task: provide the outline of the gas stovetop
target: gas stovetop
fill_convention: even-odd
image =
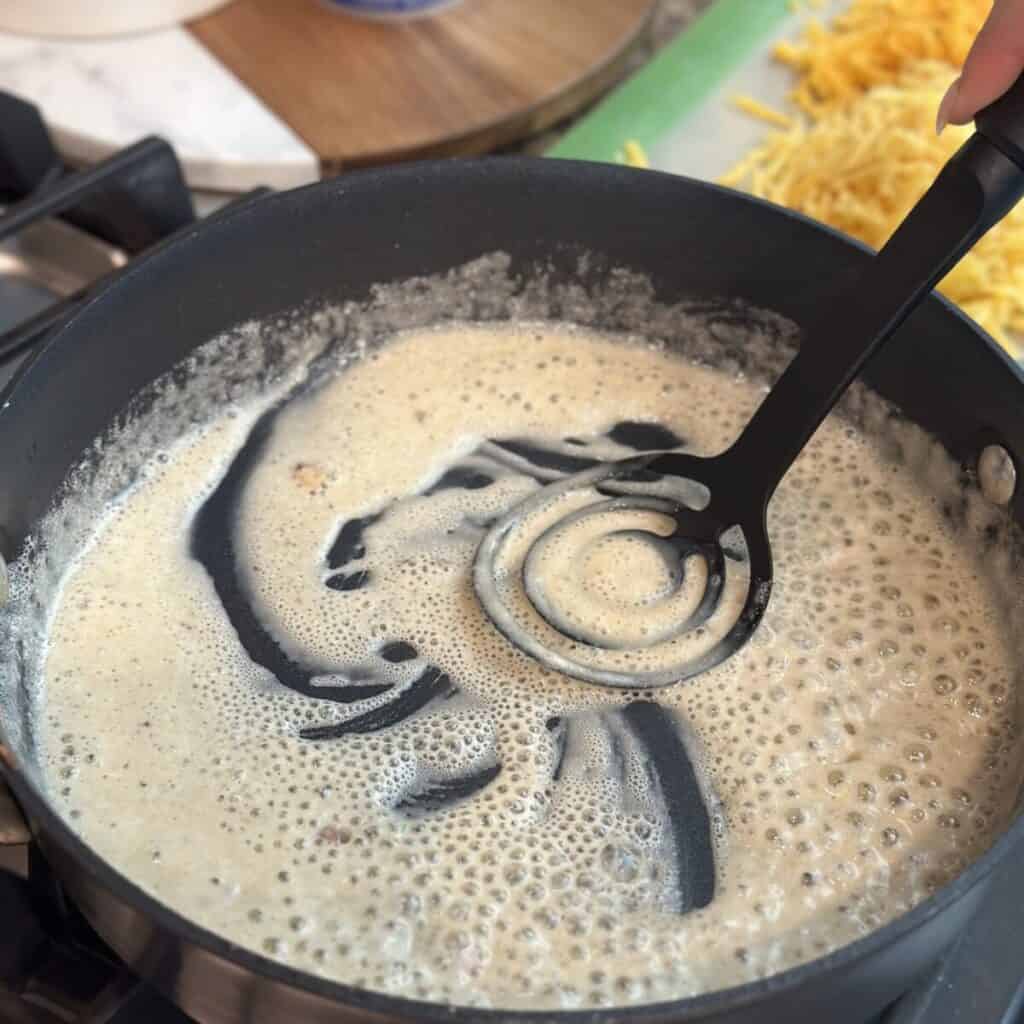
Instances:
[[[95,287],[137,255],[194,220],[193,208],[173,153],[160,139],[145,140],[90,171],[75,173],[60,164],[34,108],[0,95],[0,207],[7,206],[0,215],[0,389],[33,346]],[[190,1019],[133,974],[96,935],[65,896],[37,850],[24,848],[0,853],[0,1024],[189,1024]],[[1021,923],[1024,919],[1024,863],[1006,863],[996,875],[983,908],[947,955],[910,991],[872,1024],[1024,1024],[1024,961],[1021,956]]]

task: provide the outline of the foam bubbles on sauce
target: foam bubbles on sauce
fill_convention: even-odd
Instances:
[[[780,486],[769,515],[776,585],[755,638],[728,662],[691,681],[646,694],[598,687],[545,670],[510,645],[485,617],[474,596],[469,569],[485,526],[539,486],[583,461],[624,456],[618,423],[658,424],[698,454],[720,451],[744,424],[764,392],[749,382],[651,347],[567,325],[461,325],[409,331],[327,380],[288,399],[281,390],[194,431],[108,511],[62,583],[46,654],[46,781],[80,835],[125,874],[183,914],[249,948],[335,980],[414,998],[508,1008],[601,1007],[677,998],[772,974],[850,942],[915,905],[986,849],[1008,820],[1022,779],[1011,658],[994,586],[926,488],[841,419],[828,420]],[[632,581],[612,576],[629,551],[593,548],[582,570],[595,602],[608,592],[640,608],[663,588],[664,565],[639,556]],[[675,779],[660,771],[654,736],[689,766],[706,815],[681,824],[665,810]],[[694,889],[692,857],[704,833],[714,860],[713,895]]]

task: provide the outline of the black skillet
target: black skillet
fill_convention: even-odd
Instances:
[[[251,318],[270,318],[325,301],[363,300],[376,283],[436,274],[496,250],[510,254],[513,272],[526,277],[543,271],[599,289],[611,268],[627,267],[649,277],[661,301],[740,299],[807,325],[819,315],[821,289],[863,271],[871,257],[861,247],[808,220],[727,190],[667,175],[583,163],[506,159],[424,164],[361,174],[262,199],[184,234],[137,263],[52,333],[0,399],[0,552],[13,560],[90,441],[105,431],[138,392],[213,336]],[[58,816],[38,783],[30,711],[16,689],[2,709],[3,773],[35,829],[40,846],[89,920],[115,950],[202,1021],[375,1021],[394,1020],[673,1021],[758,1022],[801,1019],[857,1024],[894,999],[957,937],[983,897],[987,876],[1006,857],[1021,855],[1024,822],[1019,815],[986,855],[917,909],[836,953],[773,977],[689,1000],[619,1011],[518,1014],[461,1010],[387,997],[327,982],[237,948],[152,900],[79,841]],[[933,435],[971,472],[983,447],[997,441],[1016,459],[1024,447],[1024,380],[1014,364],[968,320],[939,298],[929,298],[864,373],[872,386]],[[993,140],[1008,158],[1019,159],[1021,138],[1010,134]],[[977,217],[984,217],[988,180],[977,180]],[[1015,496],[1011,515],[1024,521],[1024,502]]]

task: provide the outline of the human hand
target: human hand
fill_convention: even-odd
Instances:
[[[995,0],[994,6],[967,56],[961,75],[952,84],[941,102],[937,117],[937,132],[941,133],[948,123],[961,125],[970,122],[977,112],[1003,95],[1024,70],[1024,0]]]

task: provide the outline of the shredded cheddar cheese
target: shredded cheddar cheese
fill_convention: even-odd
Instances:
[[[650,164],[646,153],[642,146],[637,142],[633,140],[629,140],[624,143],[621,161],[629,166],[644,168],[648,168]]]
[[[786,128],[792,127],[794,123],[793,118],[762,103],[749,96],[742,95],[735,97],[734,102],[738,109],[777,127]]]
[[[819,10],[823,8],[826,0],[789,0],[787,7],[791,13],[801,13],[806,7],[815,10]]]
[[[793,96],[795,103],[814,118],[856,99],[868,89],[900,79],[905,70],[921,62],[943,62],[949,65],[948,78],[950,82],[960,67],[991,6],[991,0],[854,0],[848,10],[835,18],[827,28],[815,19],[808,20],[799,43],[780,43],[774,51],[777,58],[794,69],[799,77]]]
[[[788,117],[749,98],[737,98],[738,107],[785,130],[775,131],[725,176],[721,181],[814,217],[879,249],[970,131],[951,126],[938,138],[933,127],[940,99],[953,78],[990,6],[987,0],[855,0],[849,10],[827,28],[811,21],[800,44],[782,44],[775,52],[798,76],[793,98],[803,116]],[[939,288],[1012,353],[1021,354],[1024,334],[1024,209],[1018,209],[992,230],[942,283]]]

